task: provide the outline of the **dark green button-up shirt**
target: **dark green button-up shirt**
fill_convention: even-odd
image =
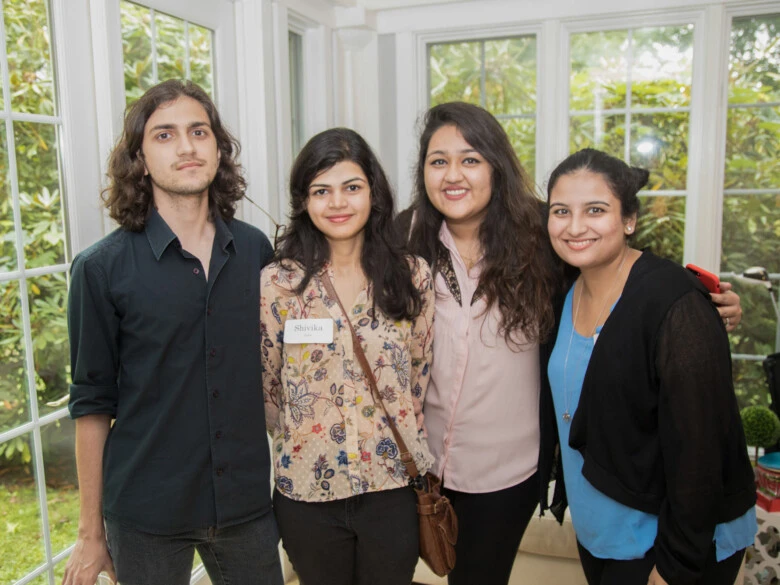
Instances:
[[[176,236],[158,213],[153,211],[144,230],[138,233],[119,229],[78,255],[73,262],[68,314],[71,349],[72,384],[69,407],[72,418],[100,413],[115,417],[104,455],[104,516],[133,528],[157,534],[172,534],[211,526],[224,527],[249,520],[270,511],[269,451],[265,427],[259,353],[259,272],[273,254],[268,240],[259,230],[237,220],[226,223],[218,217],[207,281],[199,259],[183,250]]]

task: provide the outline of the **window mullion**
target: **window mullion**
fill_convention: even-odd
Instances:
[[[628,50],[627,59],[626,103],[625,124],[624,159],[628,165],[630,163],[631,135],[631,117],[632,95],[632,78],[633,56],[633,29],[628,29],[627,34]]]

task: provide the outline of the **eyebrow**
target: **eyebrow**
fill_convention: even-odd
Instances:
[[[479,154],[476,149],[471,148],[469,149],[463,149],[459,151],[455,151],[456,154],[461,154],[474,153]],[[442,150],[436,150],[428,153],[426,158],[434,154],[445,155],[449,154],[448,151]]]
[[[367,182],[363,178],[359,177],[354,177],[342,182],[341,185],[343,186],[356,181]],[[312,183],[308,189],[317,188],[327,188],[332,186],[329,184],[319,183]]]
[[[147,131],[151,133],[158,130],[172,130],[177,128],[177,124],[168,123],[163,124],[159,124],[152,127]],[[210,123],[203,121],[195,121],[187,124],[186,127],[189,131],[191,129],[205,127],[210,128]]]

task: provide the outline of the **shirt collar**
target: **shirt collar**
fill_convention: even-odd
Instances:
[[[147,220],[145,226],[146,235],[156,260],[159,261],[163,253],[172,242],[177,241],[177,236],[168,225],[159,213],[156,208],[153,207]],[[234,236],[220,215],[216,215],[214,220],[215,230],[215,242],[224,252],[232,242],[235,250]]]

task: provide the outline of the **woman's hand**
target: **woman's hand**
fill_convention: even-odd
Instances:
[[[657,566],[654,566],[650,575],[648,581],[647,585],[669,585],[660,575],[657,570]]]
[[[737,327],[741,320],[742,316],[742,310],[739,296],[732,289],[732,284],[727,282],[720,282],[721,294],[711,293],[712,300],[718,307],[718,311],[725,325],[727,332],[731,332]]]

